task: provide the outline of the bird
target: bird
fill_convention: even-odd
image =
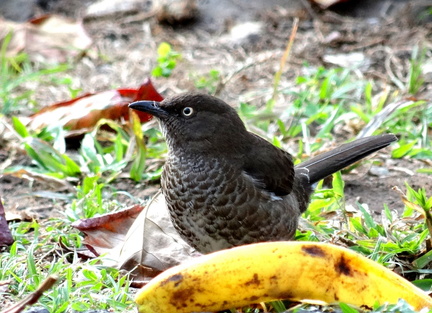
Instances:
[[[129,104],[129,108],[151,114],[158,120],[167,143],[168,153],[161,177],[161,187],[173,225],[182,238],[195,249],[204,254],[237,246],[259,242],[292,240],[295,235],[300,215],[307,210],[315,185],[322,179],[344,168],[389,145],[398,139],[393,133],[362,138],[352,141],[295,166],[293,157],[287,152],[273,145],[266,140],[247,130],[244,124],[234,108],[217,97],[197,92],[186,92],[167,98],[160,102],[154,101],[137,101]]]

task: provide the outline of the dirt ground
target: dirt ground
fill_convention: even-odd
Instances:
[[[357,70],[358,77],[376,79],[382,86],[394,84],[395,79],[405,82],[412,48],[421,43],[430,50],[432,46],[432,23],[420,19],[418,14],[425,6],[422,1],[366,1],[364,5],[357,4],[324,11],[312,6],[306,1],[269,1],[262,5],[263,1],[210,1],[198,1],[199,16],[196,21],[185,25],[166,25],[157,22],[148,2],[142,1],[144,9],[127,13],[118,13],[98,18],[85,18],[84,26],[95,42],[91,52],[77,63],[66,75],[74,79],[74,88],[81,88],[83,93],[100,91],[120,87],[136,87],[148,76],[155,62],[157,45],[165,40],[183,55],[171,78],[153,79],[153,83],[163,95],[170,95],[183,91],[196,89],[193,79],[212,70],[219,70],[223,80],[218,96],[233,104],[238,104],[240,100],[256,104],[264,104],[271,94],[274,75],[286,46],[294,18],[299,18],[299,27],[288,68],[283,75],[280,86],[290,86],[294,78],[302,74],[304,62],[314,66],[333,67],[326,56],[359,52],[368,60],[366,65]],[[378,214],[385,203],[392,209],[401,210],[403,206],[398,194],[390,189],[396,185],[403,189],[405,181],[415,188],[422,187],[432,191],[432,175],[416,173],[417,169],[432,166],[419,160],[390,160],[388,148],[374,156],[385,170],[378,176],[370,174],[371,164],[367,163],[346,176],[346,197],[348,204],[357,201],[369,204],[372,210]],[[65,199],[53,199],[45,196],[42,191],[60,191],[57,186],[31,179],[0,176],[0,195],[4,200],[6,210],[17,210],[38,218],[45,218],[59,214],[69,202]],[[39,11],[63,14],[76,18],[83,17],[86,8],[92,1],[51,0],[39,2]],[[38,86],[37,100],[42,106],[67,99],[69,93],[66,87],[45,86]],[[120,178],[113,184],[117,190],[123,190],[137,197],[150,196],[158,187],[134,183],[126,178]],[[263,30],[250,34],[247,38],[237,39],[229,32],[234,26],[248,21],[260,22]],[[420,97],[432,99],[432,80],[429,76]],[[13,158],[14,164],[29,163],[28,159],[19,150]],[[290,101],[290,95],[280,95],[275,106],[280,109]],[[11,157],[10,152],[1,148],[0,153],[0,164]],[[62,191],[66,198],[71,189]],[[130,200],[124,199],[126,205]]]

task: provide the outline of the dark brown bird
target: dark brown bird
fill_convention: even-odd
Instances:
[[[140,101],[129,104],[130,108],[149,113],[159,120],[169,148],[169,152],[161,180],[162,191],[165,197],[173,224],[182,237],[200,252],[205,253],[245,244],[266,241],[291,240],[295,233],[299,217],[307,208],[314,184],[329,175],[357,161],[397,140],[393,134],[363,138],[353,141],[298,165],[294,166],[291,155],[252,133],[248,132],[234,109],[220,99],[208,95],[196,93],[185,93],[159,102],[149,101]]]

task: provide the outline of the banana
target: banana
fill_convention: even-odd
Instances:
[[[140,313],[206,312],[241,307],[249,304],[281,299],[300,300],[319,300],[328,303],[343,302],[354,305],[371,307],[376,304],[395,303],[400,299],[405,299],[416,311],[425,307],[432,308],[432,299],[422,291],[403,278],[379,264],[345,248],[326,243],[308,242],[268,242],[243,246],[217,252],[199,257],[191,262],[171,268],[153,279],[139,291],[135,299]]]

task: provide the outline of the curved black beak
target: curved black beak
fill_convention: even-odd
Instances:
[[[166,111],[160,107],[160,102],[154,101],[137,101],[130,104],[129,103],[129,108],[148,113],[158,118],[160,118],[167,115]]]

